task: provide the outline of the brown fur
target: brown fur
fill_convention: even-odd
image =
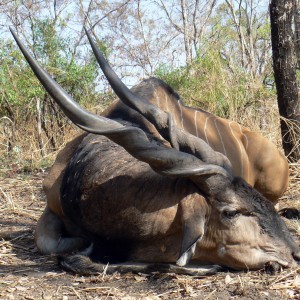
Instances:
[[[64,170],[78,145],[87,134],[81,134],[75,138],[66,145],[59,153],[56,158],[55,162],[51,168],[47,176],[43,182],[43,189],[46,195],[47,199],[47,205],[51,211],[59,217],[63,217],[63,212],[61,207],[60,196],[60,188],[62,179],[64,172]]]
[[[284,266],[293,266],[300,257],[299,247],[293,239],[271,203],[241,178],[233,176],[226,157],[215,152],[206,143],[224,151],[231,158],[235,174],[241,175],[252,184],[256,184],[257,179],[264,180],[260,173],[267,175],[263,169],[277,163],[269,146],[260,138],[251,137],[253,142],[266,153],[265,157],[259,155],[255,156],[245,129],[236,123],[223,120],[204,112],[194,110],[183,106],[177,94],[162,81],[151,79],[136,87],[133,94],[121,83],[103,57],[95,51],[96,47],[87,31],[88,36],[101,67],[117,95],[133,107],[137,104],[166,139],[172,139],[172,132],[179,132],[183,138],[178,137],[178,150],[164,145],[154,127],[139,114],[119,104],[112,106],[105,118],[94,115],[84,110],[53,81],[45,71],[39,66],[12,29],[14,37],[27,60],[41,82],[70,119],[78,126],[89,132],[98,133],[79,136],[67,145],[58,156],[44,185],[47,198],[47,206],[38,223],[36,234],[36,244],[43,253],[60,253],[76,251],[87,243],[93,243],[84,253],[62,259],[61,263],[66,269],[83,274],[92,274],[102,270],[103,264],[97,264],[83,255],[95,258],[95,253],[102,262],[109,255],[109,262],[120,260],[164,264],[162,269],[191,274],[184,266],[191,261],[197,264],[206,263],[216,263],[235,269],[260,269],[267,263]],[[177,127],[181,126],[182,130],[172,125],[168,114],[159,112],[156,108],[145,104],[143,98],[172,114]],[[138,264],[130,267],[128,264],[114,270],[138,270]],[[203,151],[203,161],[200,153],[184,153],[197,144],[197,150]],[[259,185],[265,188],[264,192],[270,188],[263,180]],[[121,119],[127,122],[125,126],[111,119]],[[166,263],[176,263],[179,267],[169,268]],[[262,163],[260,157],[269,159],[270,163]],[[188,131],[203,139],[191,138]],[[152,270],[149,265],[139,270]],[[173,136],[172,144],[176,143],[177,137]],[[144,131],[153,133],[147,136]],[[201,114],[201,118],[197,118],[197,113]],[[186,137],[193,141],[191,145]]]
[[[188,132],[199,137],[208,143],[213,149],[226,155],[231,162],[234,174],[241,177],[254,187],[275,204],[287,189],[289,176],[289,169],[287,160],[283,154],[279,151],[273,143],[258,133],[251,131],[235,122],[221,118],[203,110],[196,110],[190,107],[184,106],[178,95],[168,86],[163,82],[155,78],[151,78],[144,81],[137,86],[133,88],[133,91],[145,100],[165,111],[170,112],[177,125]],[[141,125],[146,130],[155,136],[159,136],[154,126],[143,117],[126,106],[119,99],[102,114],[111,118],[122,116],[122,119],[126,119]],[[197,129],[195,125],[195,114],[196,114]]]
[[[61,191],[52,191],[56,195],[61,194],[61,201],[65,217],[57,216],[46,209],[38,224],[37,231],[37,241],[43,241],[37,244],[42,252],[52,252],[60,253],[78,249],[88,242],[94,243],[100,251],[106,247],[115,254],[109,255],[111,260],[123,259],[129,261],[151,263],[175,263],[182,253],[187,253],[183,260],[183,265],[191,259],[198,263],[216,263],[237,269],[250,268],[260,268],[269,260],[279,261],[279,263],[293,265],[292,253],[297,253],[297,247],[288,236],[285,228],[271,204],[246,184],[238,180],[233,186],[225,181],[212,193],[216,196],[207,200],[193,182],[184,178],[169,178],[155,173],[148,165],[133,158],[121,147],[104,137],[90,134],[79,137],[77,141],[68,145],[67,149],[74,154],[65,169],[63,179],[59,181],[62,186],[51,185]],[[95,264],[83,256],[78,255],[73,258],[68,256],[61,263],[66,269],[83,274],[97,273],[103,266]],[[242,212],[235,222],[223,216],[223,211],[228,209]],[[68,232],[67,236],[61,235],[62,231]],[[267,232],[273,230],[271,237]],[[57,158],[61,163],[61,154]],[[119,270],[128,270],[126,266]],[[112,271],[118,269],[118,267],[112,267]],[[75,142],[77,148],[73,148]]]
[[[239,227],[235,233],[231,231],[216,238],[216,229],[224,226],[218,218],[209,219],[211,208],[196,186],[187,179],[173,179],[159,175],[152,171],[149,165],[132,158],[125,150],[103,137],[83,134],[71,141],[59,154],[44,183],[44,190],[48,200],[46,209],[37,226],[37,244],[42,252],[63,252],[80,248],[88,241],[101,244],[105,238],[119,240],[117,248],[123,249],[123,256],[132,261],[172,263],[200,238],[199,246],[196,251],[186,252],[183,262],[193,256],[202,262],[215,262],[232,265],[232,257],[244,251],[234,249],[230,255],[217,259],[221,247],[219,243],[226,245],[233,236],[238,235],[239,239],[247,240],[248,236],[241,233]],[[270,191],[274,179],[265,177],[269,170],[276,173],[286,170],[286,162],[274,145],[261,136],[246,129],[235,123],[229,127],[229,121],[213,116],[208,113],[200,111],[196,114],[203,114],[199,121],[203,121],[209,116],[213,124],[218,123],[218,128],[224,136],[232,134],[228,132],[230,128],[234,133],[234,138],[222,139],[227,153],[232,160],[234,172],[247,179],[250,184],[260,186],[270,198],[282,193],[283,189],[280,183]],[[160,82],[152,79],[148,85],[146,80],[133,90],[153,104],[158,104],[157,98],[163,109],[167,109],[161,102],[168,103],[168,109],[174,116],[178,125],[183,120],[178,117],[184,115],[184,129],[209,141],[214,150],[222,151],[219,136],[212,126],[206,135],[204,131],[195,132],[190,121],[195,111],[180,104],[175,93],[163,85],[152,86]],[[115,102],[103,113],[106,117],[133,122],[157,139],[162,139],[154,126],[138,113],[119,102]],[[244,255],[251,250],[251,246],[239,259],[236,268],[245,267]],[[254,236],[253,243],[260,239],[266,241],[261,243],[270,244],[268,236]],[[281,244],[280,248],[287,249],[281,254],[285,257],[290,257],[290,251]],[[260,231],[254,220],[252,226],[254,232]],[[198,129],[205,128],[204,123],[198,123]],[[249,195],[239,199],[250,201]],[[62,231],[68,232],[68,237],[62,236]],[[236,208],[242,209],[239,201]],[[241,174],[242,159],[244,173]],[[272,162],[277,155],[277,163]],[[215,215],[221,213],[213,210]],[[208,221],[209,227],[204,231]],[[207,122],[206,127],[211,126]],[[224,188],[220,187],[222,193]]]

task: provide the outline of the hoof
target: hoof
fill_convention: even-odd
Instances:
[[[300,219],[300,211],[298,209],[294,208],[283,208],[285,209],[281,209],[278,213],[282,216],[288,219]]]

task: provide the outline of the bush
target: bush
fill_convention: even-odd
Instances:
[[[230,65],[227,60],[223,59],[220,53],[217,49],[210,49],[203,55],[196,58],[189,67],[184,67],[173,70],[169,69],[166,65],[162,65],[156,72],[156,76],[165,81],[175,89],[181,96],[186,105],[206,110],[221,117],[234,120],[254,130],[266,132],[265,133],[277,131],[278,123],[277,107],[275,91],[269,88],[257,79],[254,79],[239,67]]]

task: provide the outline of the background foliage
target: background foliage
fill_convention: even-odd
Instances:
[[[0,147],[2,164],[9,168],[18,170],[36,168],[49,163],[56,152],[67,140],[77,132],[61,114],[59,110],[43,89],[29,68],[8,31],[8,25],[13,26],[37,59],[57,81],[78,101],[84,106],[98,113],[114,98],[107,83],[103,78],[96,64],[84,33],[83,26],[91,28],[95,38],[114,68],[127,85],[131,86],[147,76],[157,76],[165,80],[179,93],[186,104],[205,109],[224,117],[235,120],[260,132],[277,142],[279,134],[278,127],[278,117],[271,62],[270,41],[270,30],[268,14],[268,2],[264,0],[218,0],[174,0],[170,1],[158,0],[112,0],[40,1],[34,0],[14,1],[6,0],[0,4]]]

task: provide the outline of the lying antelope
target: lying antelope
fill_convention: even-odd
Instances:
[[[287,189],[289,176],[289,168],[287,160],[284,155],[280,152],[272,142],[257,132],[253,132],[246,128],[235,122],[218,117],[203,110],[195,109],[185,106],[178,95],[164,82],[156,78],[151,78],[145,80],[132,89],[134,93],[143,97],[144,101],[162,110],[171,114],[174,122],[179,128],[202,139],[215,150],[225,155],[231,163],[233,172],[236,176],[240,176],[275,204]],[[142,114],[135,112],[129,107],[123,104],[122,100],[118,100],[105,111],[102,115],[109,118],[120,118],[130,121],[134,120],[138,124],[146,131],[156,135],[161,125],[154,126],[151,122],[147,122],[146,118],[151,118],[151,112],[147,116],[143,110]],[[168,140],[168,136],[163,137]]]
[[[124,121],[121,107],[106,113],[106,117],[93,114],[83,109],[50,76],[36,61],[12,30],[13,35],[29,64],[44,87],[74,124],[88,132],[74,139],[60,152],[44,184],[44,188],[47,198],[47,206],[37,225],[36,244],[42,253],[70,253],[91,244],[88,253],[68,254],[61,258],[61,265],[68,270],[82,274],[92,274],[102,272],[105,267],[107,274],[116,270],[123,272],[132,271],[147,272],[155,270],[195,275],[206,274],[219,270],[217,266],[202,268],[202,264],[216,264],[238,270],[245,269],[258,269],[268,265],[275,268],[294,266],[300,258],[299,248],[291,236],[285,224],[275,210],[271,202],[240,177],[236,176],[227,156],[212,149],[212,134],[207,139],[188,132],[187,126],[183,129],[173,115],[162,110],[160,106],[152,104],[148,97],[152,96],[153,86],[145,87],[146,81],[131,91],[120,80],[98,50],[87,32],[90,42],[102,69],[114,91],[125,105],[130,107]],[[156,100],[164,101],[166,92],[160,94],[160,89],[156,89]],[[222,133],[221,120],[216,119],[216,130]],[[182,106],[182,113],[195,112]],[[105,265],[106,261],[119,263]],[[172,97],[176,94],[168,87]],[[235,145],[241,146],[238,141]],[[248,134],[246,130],[241,133]]]
[[[289,168],[287,160],[283,154],[279,151],[273,143],[259,133],[251,131],[235,122],[218,117],[201,109],[196,109],[185,106],[177,93],[169,86],[161,80],[153,77],[142,82],[132,89],[133,93],[143,99],[143,103],[148,103],[140,109],[141,103],[130,100],[124,105],[125,100],[122,97],[108,108],[102,115],[109,118],[121,118],[125,120],[139,124],[145,131],[157,136],[157,130],[160,134],[164,134],[161,128],[167,124],[155,124],[152,119],[152,114],[150,110],[160,109],[160,110],[171,113],[174,124],[184,131],[196,136],[206,142],[213,150],[224,154],[231,162],[233,173],[237,176],[241,177],[275,204],[287,189],[289,176]],[[101,57],[95,47],[94,52],[100,64],[101,62]],[[122,83],[118,82],[111,82],[111,85],[115,84],[115,90]],[[169,141],[168,130],[163,137]]]

